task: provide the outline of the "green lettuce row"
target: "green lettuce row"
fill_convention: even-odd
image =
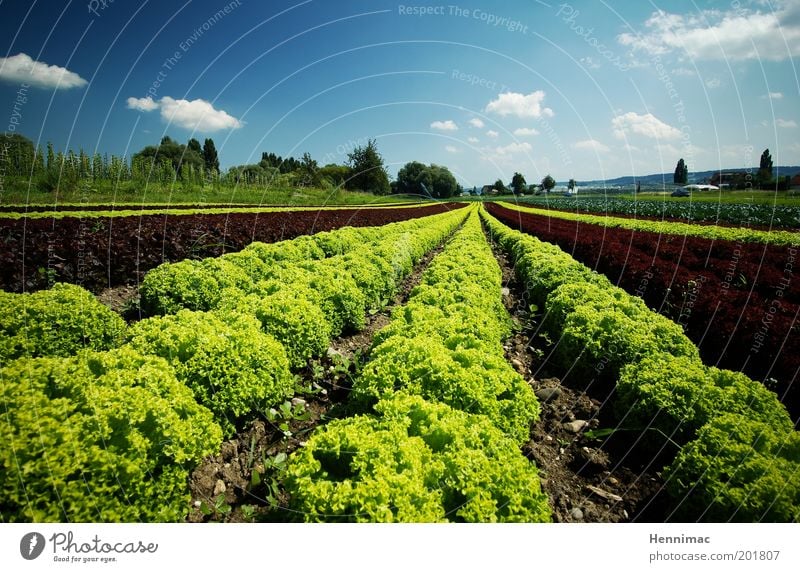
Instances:
[[[501,273],[483,236],[478,218],[473,214],[429,266],[405,306],[394,312],[392,323],[374,337],[371,360],[353,386],[356,399],[374,403],[375,414],[334,421],[314,433],[305,447],[290,458],[287,483],[293,506],[308,521],[413,522],[548,522],[551,518],[548,502],[541,490],[537,468],[519,453],[518,443],[529,438],[530,425],[540,410],[529,386],[505,361],[501,342],[510,332],[510,320],[500,300]]]
[[[6,361],[25,356],[31,357],[46,356],[70,356],[83,349],[105,350],[115,347],[121,343],[126,327],[125,323],[118,315],[98,301],[94,295],[81,287],[69,284],[57,283],[52,288],[33,293],[15,294],[0,291],[0,361]]]
[[[691,236],[714,240],[724,240],[734,242],[748,242],[779,245],[796,246],[800,244],[800,236],[797,232],[780,230],[772,230],[766,231],[747,228],[742,228],[707,225],[668,221],[654,221],[650,220],[599,215],[571,213],[562,211],[519,206],[509,203],[503,203],[503,207],[512,210],[565,220],[581,222],[611,228],[618,228],[637,231],[684,236]]]
[[[178,521],[184,518],[189,508],[188,476],[191,469],[205,456],[217,452],[223,436],[210,411],[196,403],[190,390],[176,379],[172,368],[161,358],[144,356],[128,347],[104,352],[86,351],[69,358],[20,358],[0,370],[0,441],[0,469],[4,477],[0,486],[0,502],[4,520],[15,522],[97,522]]]
[[[142,310],[149,315],[172,314],[181,309],[207,311],[220,305],[222,290],[231,286],[250,292],[258,282],[272,279],[277,271],[284,266],[306,261],[316,261],[331,257],[340,256],[391,237],[421,229],[440,220],[449,218],[453,213],[436,215],[375,227],[356,228],[348,227],[274,243],[254,242],[238,252],[200,260],[185,260],[174,263],[165,263],[149,271],[141,284],[140,291]]]
[[[392,323],[374,337],[371,360],[354,384],[353,396],[370,404],[400,389],[467,412],[486,415],[499,427],[519,443],[528,441],[531,423],[539,416],[539,405],[528,384],[505,360],[502,342],[511,332],[510,319],[501,301],[501,272],[484,237],[478,217],[473,215],[422,275],[420,286],[413,290],[408,303],[394,313]]]
[[[800,432],[776,428],[774,424],[762,422],[748,414],[728,413],[719,415],[700,428],[697,439],[684,446],[672,464],[666,468],[664,475],[670,492],[680,501],[675,515],[686,520],[690,518],[713,522],[735,521],[742,522],[800,522]]]
[[[165,358],[174,368],[178,379],[191,388],[197,401],[210,409],[229,435],[246,416],[279,404],[293,393],[294,383],[290,367],[301,367],[311,357],[322,355],[328,348],[331,338],[344,330],[357,330],[364,327],[366,310],[372,302],[385,299],[395,291],[395,280],[409,271],[418,259],[450,233],[463,217],[463,213],[456,213],[401,239],[393,236],[390,243],[398,246],[394,250],[386,243],[380,251],[390,260],[402,257],[402,269],[396,273],[393,266],[368,245],[343,255],[279,266],[272,279],[258,282],[250,293],[230,283],[220,294],[220,307],[210,311],[181,310],[174,315],[156,316],[142,320],[130,328],[128,342],[136,351]]]
[[[548,502],[542,491],[535,466],[520,454],[515,442],[507,437],[485,417],[467,414],[444,405],[426,401],[421,397],[399,392],[376,404],[376,415],[362,415],[332,422],[315,432],[306,446],[291,456],[286,483],[295,509],[301,512],[306,521],[402,522],[546,522],[550,520]]]
[[[249,314],[258,318],[265,333],[272,335],[284,345],[292,368],[302,367],[311,358],[321,355],[327,350],[331,339],[345,332],[359,331],[364,328],[367,312],[384,306],[393,296],[400,281],[411,273],[418,261],[461,224],[467,212],[463,210],[427,218],[427,225],[401,234],[391,234],[379,242],[364,245],[345,254],[319,260],[309,260],[275,267],[270,279],[257,282],[248,289],[229,287],[220,292],[218,306],[214,311],[224,319],[230,314]]]
[[[484,212],[480,213],[497,241],[514,257],[519,275],[525,280],[533,300],[547,308],[545,324],[551,334],[559,340],[555,355],[566,365],[581,373],[603,374],[617,380],[616,412],[625,424],[658,431],[683,447],[667,471],[669,491],[680,501],[682,514],[709,520],[735,520],[765,519],[783,521],[797,519],[798,491],[796,474],[800,471],[800,460],[790,445],[785,454],[775,447],[758,447],[754,435],[763,434],[781,442],[798,443],[789,414],[771,391],[744,375],[703,365],[697,350],[676,324],[650,310],[639,300],[591,272],[556,247],[510,229]],[[730,453],[720,446],[721,428],[733,418],[743,422],[748,429],[730,433]],[[736,473],[748,449],[756,460],[742,466],[752,468]],[[748,478],[729,479],[729,475],[742,474]],[[781,502],[765,501],[771,496]],[[550,257],[553,268],[546,267]]]

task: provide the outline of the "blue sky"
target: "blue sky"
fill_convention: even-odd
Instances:
[[[671,172],[681,156],[692,171],[756,165],[763,148],[770,148],[775,164],[800,164],[800,84],[794,59],[800,55],[800,4],[797,0],[629,2],[583,1],[560,3],[529,0],[463,1],[457,4],[401,3],[382,0],[332,1],[185,0],[141,3],[119,0],[10,2],[0,1],[0,110],[6,110],[0,121],[41,144],[128,155],[166,135],[185,142],[189,137],[214,138],[224,167],[258,161],[262,151],[298,156],[307,151],[321,163],[344,162],[352,147],[374,137],[392,175],[408,160],[447,165],[465,186],[482,185],[521,171],[531,183],[550,173],[560,181]]]

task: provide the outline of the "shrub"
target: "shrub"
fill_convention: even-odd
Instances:
[[[3,518],[7,521],[46,522],[127,522],[178,521],[184,519],[189,507],[188,478],[190,469],[204,457],[219,451],[223,434],[208,410],[196,403],[189,389],[177,381],[170,366],[158,357],[145,357],[128,347],[108,352],[85,352],[73,358],[23,358],[0,370],[0,393],[4,405],[0,433],[3,444],[0,455]]]
[[[289,363],[282,345],[261,331],[257,320],[249,316],[230,314],[225,322],[212,313],[195,312],[184,310],[170,316],[148,318],[134,325],[130,331],[130,344],[142,353],[163,357],[174,366],[178,379],[191,388],[197,400],[211,410],[228,430],[238,419],[252,412],[265,409],[280,402],[293,391],[293,378],[289,371]]]
[[[419,397],[398,393],[376,406],[378,417],[360,416],[332,422],[314,434],[306,445],[290,458],[286,484],[294,507],[307,521],[332,520],[363,522],[546,522],[551,519],[548,503],[542,492],[535,466],[522,456],[513,441],[507,438],[484,417],[466,414],[443,405],[429,403]]]
[[[725,414],[713,420],[699,430],[697,439],[685,446],[665,473],[668,489],[679,504],[678,515],[688,519],[715,522],[733,521],[748,522],[800,522],[800,432],[782,430],[740,414]]]
[[[98,301],[94,295],[79,286],[58,283],[50,289],[28,294],[0,293],[0,358],[4,361],[23,356],[70,356],[83,349],[105,350],[115,347],[121,343],[126,327],[122,318]]]

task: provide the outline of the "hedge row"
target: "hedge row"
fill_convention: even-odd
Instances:
[[[704,366],[695,347],[676,324],[648,309],[640,299],[630,296],[556,247],[510,229],[482,211],[483,217],[495,240],[511,255],[533,301],[546,309],[545,326],[558,343],[554,355],[575,372],[609,377],[618,381],[616,409],[623,425],[657,430],[683,447],[665,473],[669,490],[677,501],[677,515],[686,519],[754,521],[800,521],[800,441],[786,410],[773,393],[742,374]]]
[[[195,401],[190,390],[176,379],[173,369],[161,358],[145,356],[127,347],[106,352],[85,351],[68,358],[19,358],[0,370],[0,470],[4,476],[0,485],[0,504],[4,521],[51,522],[97,522],[174,521],[184,519],[190,499],[187,486],[190,469],[206,456],[218,451],[223,436],[211,413]]]
[[[734,242],[745,242],[793,246],[800,245],[800,236],[797,232],[780,230],[771,230],[767,231],[744,228],[694,224],[672,221],[657,221],[641,219],[577,213],[530,207],[526,207],[504,202],[502,206],[512,210],[565,220],[573,221],[606,227],[661,234],[667,234],[683,236],[690,236],[715,240],[724,240]]]
[[[510,333],[510,323],[500,297],[500,271],[482,234],[478,218],[473,215],[423,275],[421,283],[412,293],[409,303],[394,314],[392,323],[375,337],[371,360],[353,387],[357,400],[375,402],[374,413],[332,422],[315,433],[304,447],[290,458],[287,482],[293,506],[308,521],[423,522],[542,522],[551,520],[549,506],[540,486],[537,470],[519,451],[517,443],[526,440],[539,408],[531,389],[504,361],[501,340]]]

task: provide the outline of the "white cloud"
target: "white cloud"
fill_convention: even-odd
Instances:
[[[482,158],[491,162],[504,165],[511,165],[518,162],[517,156],[531,153],[533,149],[530,143],[526,142],[514,142],[504,146],[490,147],[482,148],[483,154]]]
[[[653,12],[645,23],[646,33],[622,33],[617,38],[620,44],[655,55],[660,55],[676,51],[684,51],[691,59],[712,60],[766,60],[779,61],[800,55],[800,4],[794,0],[782,1],[778,0],[771,3],[772,10],[764,12],[739,6],[728,11],[714,10],[703,10],[695,14],[673,14],[660,10]]]
[[[479,143],[479,139],[475,137],[469,137],[467,140],[468,142],[472,144],[476,144]]]
[[[530,128],[518,128],[513,132],[515,136],[524,137],[537,135],[540,133],[536,129]]]
[[[612,125],[615,137],[622,139],[628,136],[635,135],[640,135],[651,138],[658,139],[676,139],[681,137],[681,131],[663,122],[649,113],[640,115],[635,112],[629,112],[617,116],[612,119]]]
[[[499,133],[498,132],[493,130],[490,130],[486,132],[486,134],[487,136],[493,139],[495,139],[499,137]]]
[[[458,152],[458,149],[454,146],[450,145],[446,145],[444,149],[449,153],[453,153],[454,154]]]
[[[715,89],[720,87],[721,85],[721,81],[720,79],[715,77],[716,78],[711,78],[705,81],[705,84],[707,88],[711,89]]]
[[[781,92],[770,92],[765,96],[761,96],[764,98],[768,98],[774,100],[779,100],[783,98],[783,93]]]
[[[181,99],[177,100],[164,95],[158,103],[149,97],[139,99],[131,97],[127,99],[127,108],[142,111],[152,111],[160,108],[162,119],[183,128],[200,132],[212,132],[227,129],[237,129],[243,126],[243,122],[224,111],[215,109],[211,103],[202,99],[189,100]]]
[[[130,109],[147,112],[152,111],[159,108],[159,104],[155,101],[149,96],[143,98],[139,98],[129,97],[127,100],[127,107]]]
[[[10,57],[0,57],[0,79],[16,83],[25,83],[35,87],[45,88],[66,89],[85,86],[88,82],[77,74],[57,65],[49,65],[43,62],[35,61],[24,52]]]
[[[474,127],[481,129],[485,126],[484,122],[479,118],[475,117],[469,120],[469,124]]]
[[[573,144],[573,148],[581,150],[589,150],[597,152],[609,152],[610,148],[602,143],[596,140],[592,139],[585,140],[579,141]]]
[[[591,57],[587,56],[580,59],[579,62],[585,67],[589,69],[597,69],[601,67],[600,64],[596,63]]]
[[[435,121],[430,124],[430,128],[443,131],[457,131],[458,127],[453,120],[447,120],[445,121]]]
[[[673,69],[672,70],[672,74],[678,76],[692,77],[696,75],[695,71],[692,69],[684,67],[678,67]]]
[[[542,116],[552,117],[555,113],[549,108],[541,106],[545,96],[545,91],[538,90],[526,95],[520,93],[508,92],[500,94],[497,99],[491,101],[486,108],[486,112],[496,113],[501,116],[506,116],[510,115],[522,118],[538,118]]]
[[[778,118],[776,121],[776,126],[780,128],[795,128],[797,127],[797,123],[793,120],[789,120]]]

